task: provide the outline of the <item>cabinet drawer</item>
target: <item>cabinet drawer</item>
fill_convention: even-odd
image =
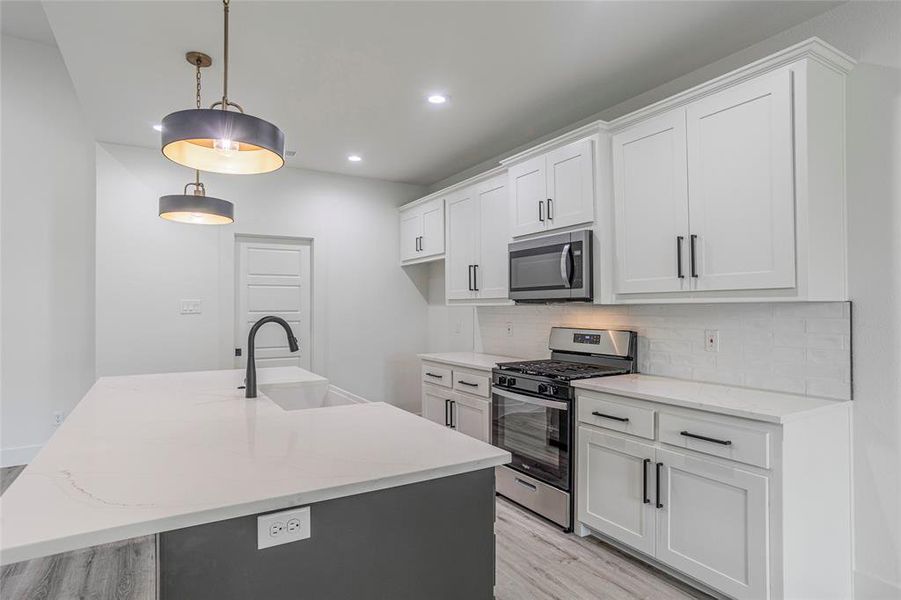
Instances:
[[[476,374],[464,371],[454,370],[453,375],[453,387],[455,390],[487,398],[489,397],[490,383],[490,378],[485,375]]]
[[[660,442],[765,468],[770,468],[770,436],[769,432],[736,424],[711,421],[661,412],[658,417]]]
[[[421,377],[423,382],[430,383],[449,388],[453,388],[453,378],[451,369],[439,366],[432,363],[424,363],[422,366]]]
[[[615,396],[604,394],[580,394],[578,401],[578,417],[580,422],[653,440],[654,436],[654,416],[656,411],[645,407],[624,404],[617,402]]]

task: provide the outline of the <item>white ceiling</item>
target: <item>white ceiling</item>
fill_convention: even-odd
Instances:
[[[232,0],[230,97],[252,114],[277,123],[286,132],[288,148],[298,153],[288,164],[299,167],[426,184],[432,183],[584,118],[828,10],[839,2],[705,2],[267,2]],[[204,73],[204,103],[209,104],[219,96],[222,46],[221,4],[214,1],[69,1],[43,2],[49,23],[98,140],[151,147],[158,145],[158,134],[150,128],[168,112],[193,106],[194,74],[182,56],[190,49],[211,53],[215,65]],[[423,98],[432,91],[447,91],[452,100],[445,106],[428,105]],[[348,153],[361,153],[364,162],[348,163]]]

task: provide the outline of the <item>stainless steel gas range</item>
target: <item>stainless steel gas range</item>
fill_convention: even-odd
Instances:
[[[493,370],[492,443],[512,453],[512,463],[497,469],[496,489],[498,493],[558,524],[568,531],[572,529],[573,436],[575,419],[573,413],[575,394],[570,382],[574,380],[636,372],[637,334],[631,331],[552,328],[550,336],[551,358],[547,360],[501,363]]]

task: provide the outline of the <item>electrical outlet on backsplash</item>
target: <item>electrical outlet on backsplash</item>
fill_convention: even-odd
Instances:
[[[849,302],[794,303],[655,305],[605,306],[582,304],[521,305],[477,308],[475,316],[476,351],[532,358],[546,357],[549,329],[554,326],[631,329],[638,332],[639,371],[648,374],[842,399],[851,398],[851,346],[850,331],[851,309]],[[716,352],[708,352],[706,334],[709,330],[717,333]]]

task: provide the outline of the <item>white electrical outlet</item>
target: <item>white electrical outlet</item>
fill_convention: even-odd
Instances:
[[[711,330],[709,329],[705,331],[705,351],[710,352],[718,352],[718,330]]]
[[[308,506],[258,516],[258,549],[262,549],[305,539],[311,537],[310,507]]]
[[[180,301],[180,314],[185,315],[197,315],[201,314],[202,305],[201,300],[184,299]]]
[[[513,326],[512,322],[506,322],[506,335],[509,336],[513,336]]]

